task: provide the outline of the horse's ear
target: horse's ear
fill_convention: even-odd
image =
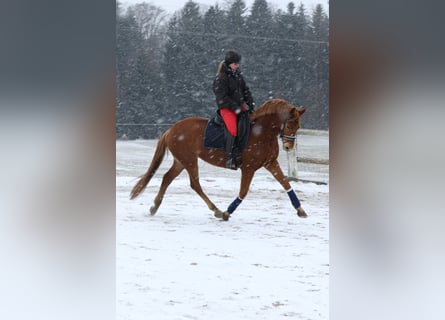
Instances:
[[[297,110],[300,116],[306,112],[307,111],[307,107],[296,107]]]

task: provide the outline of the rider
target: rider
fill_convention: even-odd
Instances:
[[[233,152],[235,140],[237,133],[237,116],[242,112],[252,112],[255,107],[255,103],[252,97],[250,90],[245,81],[239,68],[239,64],[241,60],[241,55],[237,52],[233,50],[228,50],[225,55],[225,59],[220,62],[213,84],[213,88],[219,113],[223,119],[229,134],[227,135],[225,149],[227,153],[227,158],[226,167],[235,170],[241,165],[241,158],[239,154],[235,156],[237,161],[234,161],[234,156]]]

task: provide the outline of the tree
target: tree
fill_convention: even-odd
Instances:
[[[293,2],[289,3],[286,11],[272,11],[266,0],[255,0],[249,13],[243,0],[231,0],[225,11],[217,5],[212,6],[205,12],[201,11],[197,3],[189,1],[167,21],[161,9],[148,4],[131,5],[125,14],[117,2],[116,34],[117,38],[116,57],[117,85],[118,89],[116,114],[118,123],[143,125],[117,126],[117,138],[125,134],[130,138],[155,138],[170,124],[188,116],[213,116],[215,107],[212,85],[217,66],[228,48],[238,50],[242,56],[242,70],[258,105],[271,97],[283,98],[294,104],[305,104],[310,110],[304,115],[304,128],[328,129],[328,52],[329,20],[321,5],[316,6],[312,13],[307,14],[303,3],[297,9]],[[146,124],[161,124],[155,128]]]
[[[275,63],[274,83],[273,96],[279,98],[283,98],[298,104],[299,98],[299,94],[302,87],[302,83],[299,79],[299,75],[302,74],[303,67],[300,48],[301,48],[303,38],[298,31],[298,17],[296,13],[294,4],[292,2],[287,5],[287,12],[279,12],[275,17],[276,24],[275,31],[275,37],[279,40],[277,44],[277,59]]]
[[[165,77],[165,86],[168,90],[166,100],[168,108],[174,112],[169,113],[172,119],[178,120],[183,117],[195,115],[202,115],[202,111],[205,106],[203,99],[206,95],[205,89],[203,89],[202,80],[205,76],[205,72],[201,67],[205,61],[205,49],[202,45],[203,28],[202,19],[199,10],[199,6],[194,2],[190,0],[185,5],[178,15],[173,18],[169,25],[167,33],[167,41],[165,47],[164,62],[162,66]]]
[[[309,32],[309,38],[313,44],[309,49],[309,54],[307,55],[308,67],[308,72],[310,75],[310,79],[308,83],[307,97],[310,102],[316,108],[316,112],[308,113],[308,121],[314,122],[317,121],[320,128],[327,129],[328,125],[328,71],[329,54],[328,47],[329,26],[328,19],[321,5],[317,5],[313,12]]]
[[[138,58],[141,52],[142,38],[139,32],[135,21],[131,15],[117,16],[116,31],[117,42],[116,49],[117,88],[117,101],[116,116],[119,123],[132,123],[137,120],[138,104],[140,97],[139,90],[135,87],[136,69]],[[128,135],[127,128],[118,125],[117,131],[118,138],[124,134]]]
[[[251,13],[247,18],[248,33],[250,37],[249,41],[245,41],[248,45],[247,54],[251,62],[246,69],[244,68],[245,72],[254,75],[249,77],[251,86],[253,90],[256,101],[261,103],[268,99],[273,91],[273,75],[275,71],[275,65],[276,58],[279,53],[276,49],[277,42],[274,37],[274,22],[272,14],[266,0],[255,0],[252,6]]]
[[[161,39],[160,26],[162,19],[155,18],[161,13],[160,9],[154,6],[143,6],[137,5],[130,7],[124,15],[119,9],[116,21],[116,34],[117,38],[116,55],[117,83],[117,106],[116,110],[117,128],[117,137],[121,137],[124,133],[128,138],[148,137],[150,133],[150,127],[144,126],[134,126],[134,124],[144,124],[152,122],[151,110],[156,109],[160,102],[160,94],[158,87],[161,80],[159,62],[161,55]],[[150,34],[146,30],[159,30]],[[138,12],[138,8],[145,9]]]
[[[272,31],[270,26],[274,25],[272,23],[272,14],[270,9],[266,0],[255,0],[252,6],[251,13],[247,20],[248,26],[249,34],[255,37],[266,37],[271,36]]]
[[[215,113],[215,102],[212,87],[213,80],[224,49],[226,36],[223,31],[223,28],[226,24],[226,12],[222,10],[217,5],[209,8],[209,10],[204,14],[203,25],[205,31],[204,36],[202,39],[202,45],[205,50],[203,54],[204,60],[202,67],[203,72],[203,76],[202,80],[205,91],[204,95],[202,98],[204,105],[203,115],[210,117]]]
[[[235,0],[231,5],[227,13],[227,18],[225,22],[221,27],[221,32],[226,34],[223,43],[223,47],[225,50],[230,49],[236,49],[243,52],[248,48],[246,45],[246,40],[247,30],[245,14],[247,9],[244,0]]]

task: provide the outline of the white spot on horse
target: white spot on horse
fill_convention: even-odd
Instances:
[[[262,127],[258,125],[259,126],[254,126],[252,129],[252,134],[256,136],[260,135],[262,132]]]
[[[184,135],[182,134],[176,139],[180,141],[184,140]]]

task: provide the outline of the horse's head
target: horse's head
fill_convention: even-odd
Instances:
[[[290,110],[289,115],[283,122],[281,126],[280,133],[280,137],[282,140],[283,145],[283,149],[286,151],[292,150],[294,147],[296,136],[297,131],[300,127],[301,123],[301,115],[308,109],[305,107],[295,107]]]

